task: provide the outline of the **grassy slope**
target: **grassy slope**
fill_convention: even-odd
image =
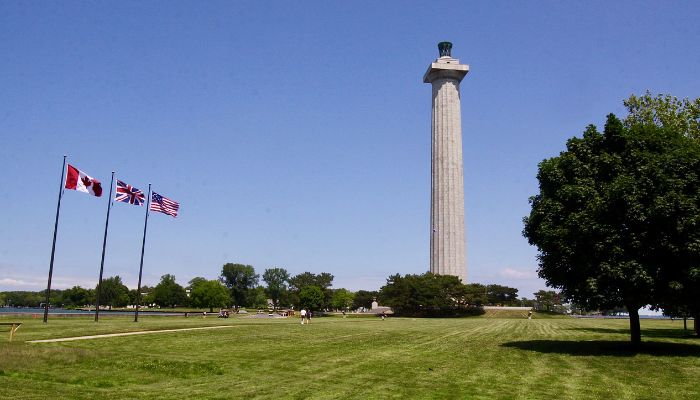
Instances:
[[[167,399],[197,398],[218,399],[241,398],[464,398],[477,399],[608,398],[623,399],[654,398],[665,399],[697,398],[700,391],[696,382],[700,372],[700,340],[682,338],[682,322],[642,320],[645,347],[637,353],[627,348],[627,320],[525,319],[482,318],[442,319],[316,318],[311,325],[301,326],[296,319],[271,320],[248,318],[218,319],[214,318],[144,317],[137,325],[123,317],[109,317],[97,324],[86,318],[54,319],[44,326],[39,319],[26,319],[14,343],[7,343],[7,332],[0,335],[0,392],[8,398],[29,399],[60,398],[83,399]],[[50,344],[25,344],[23,340],[135,330],[216,325],[235,325],[232,329],[158,334]]]

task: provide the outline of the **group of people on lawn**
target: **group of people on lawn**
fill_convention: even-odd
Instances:
[[[301,324],[309,324],[312,316],[312,311],[310,310],[302,309],[300,310]]]

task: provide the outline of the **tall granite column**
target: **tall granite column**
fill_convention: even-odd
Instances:
[[[432,83],[432,137],[431,188],[431,241],[430,272],[442,275],[455,275],[466,284],[466,254],[464,208],[464,192],[460,97],[459,85],[469,70],[469,65],[460,64],[459,60],[451,57],[451,42],[442,42],[438,44],[440,57],[431,64],[424,76],[424,83]]]

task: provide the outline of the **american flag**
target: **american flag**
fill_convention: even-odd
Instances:
[[[163,213],[176,217],[179,209],[179,203],[178,203],[158,194],[158,193],[152,191],[152,200],[150,204],[150,210]]]
[[[117,179],[116,196],[114,200],[131,204],[136,205],[143,205],[144,200],[145,198],[144,193],[140,190]]]

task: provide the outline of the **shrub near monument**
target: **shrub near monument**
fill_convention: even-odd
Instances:
[[[429,272],[421,275],[409,275],[402,276],[398,274],[390,276],[387,280],[387,284],[380,289],[379,297],[383,305],[390,306],[397,316],[435,317],[451,317],[483,314],[483,308],[468,304],[467,296],[468,292],[466,287],[457,276],[449,275],[437,275]]]

